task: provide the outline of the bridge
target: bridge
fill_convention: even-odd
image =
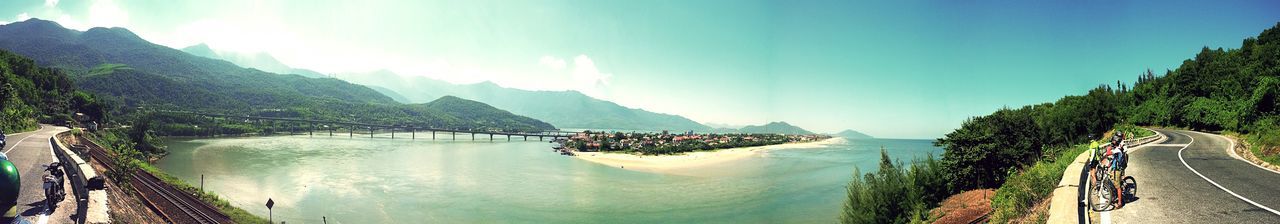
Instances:
[[[183,111],[169,111],[157,110],[158,113],[178,114],[211,118],[216,123],[216,118],[243,120],[253,120],[260,124],[264,121],[293,123],[310,125],[306,130],[308,135],[315,135],[317,124],[326,129],[329,136],[334,136],[335,129],[346,126],[350,138],[354,138],[357,129],[368,129],[369,138],[373,138],[378,129],[389,131],[393,140],[397,131],[410,134],[410,139],[416,139],[417,132],[430,132],[432,141],[436,139],[438,132],[448,133],[452,141],[456,140],[458,134],[471,134],[471,140],[475,140],[477,135],[488,135],[490,141],[494,140],[494,135],[505,136],[509,142],[515,137],[521,137],[526,141],[533,137],[540,141],[548,139],[567,139],[577,133],[558,130],[547,130],[539,132],[513,132],[486,130],[470,130],[434,127],[424,127],[408,125],[388,125],[353,122],[317,120],[297,118],[289,118],[223,114]],[[290,134],[297,132],[297,126],[291,126]]]

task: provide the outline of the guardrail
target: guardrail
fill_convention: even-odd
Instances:
[[[1144,137],[1135,139],[1124,140],[1125,145],[1131,146],[1131,147],[1145,144],[1156,141],[1156,140],[1160,139],[1161,135],[1161,134],[1157,133],[1156,134],[1149,136]]]
[[[72,191],[76,200],[76,212],[72,217],[75,223],[82,224],[86,222],[86,216],[88,209],[88,204],[89,196],[88,191],[85,187],[87,181],[85,177],[84,172],[80,167],[81,163],[73,159],[66,152],[63,146],[57,139],[57,133],[49,139],[51,146],[54,147],[54,152],[58,158],[69,181],[72,186]]]

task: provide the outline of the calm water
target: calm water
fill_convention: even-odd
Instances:
[[[867,171],[876,169],[881,145],[885,146],[894,158],[911,158],[931,153],[938,157],[943,150],[932,146],[929,140],[876,140],[854,141],[825,148],[773,150],[756,157],[666,175],[626,170],[592,163],[553,153],[546,142],[463,141],[471,136],[459,136],[459,141],[442,141],[395,139],[350,139],[343,137],[276,136],[210,139],[168,139],[172,154],[157,163],[159,167],[194,185],[199,185],[201,175],[205,175],[205,189],[220,194],[237,206],[265,217],[268,212],[264,205],[268,197],[275,201],[274,218],[292,223],[319,223],[323,215],[330,223],[517,222],[595,223],[744,222],[828,223],[835,221],[854,167]]]

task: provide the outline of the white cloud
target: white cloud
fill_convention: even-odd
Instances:
[[[128,25],[129,21],[128,13],[123,10],[112,0],[98,0],[93,2],[89,9],[89,14],[88,21],[89,25],[101,27],[124,27]]]
[[[92,0],[89,4],[87,11],[74,13],[68,13],[57,7],[59,0],[46,0],[43,8],[37,9],[31,13],[23,13],[18,15],[18,21],[24,21],[33,17],[37,17],[54,21],[67,28],[79,30],[86,30],[93,27],[127,27],[129,24],[129,14],[125,11],[113,0]]]
[[[572,74],[572,79],[582,87],[594,87],[598,85],[608,85],[612,74],[600,72],[592,59],[585,55],[580,55],[574,58],[574,68]]]
[[[567,62],[563,59],[547,55],[540,58],[539,63],[544,66],[551,68],[555,70],[561,70],[567,67]]]
[[[565,59],[547,55],[539,58],[539,65],[550,69],[549,75],[529,77],[527,76],[521,77],[499,76],[495,78],[505,78],[511,80],[521,80],[517,83],[507,82],[517,88],[541,90],[575,90],[596,98],[605,99],[609,98],[606,90],[613,74],[602,72],[593,59],[586,55],[579,55],[572,58],[572,65]]]

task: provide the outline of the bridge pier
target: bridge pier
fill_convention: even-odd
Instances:
[[[475,138],[475,133],[471,133],[472,139],[474,142]]]
[[[374,138],[374,128],[371,126],[369,126],[370,137],[371,139]]]
[[[395,137],[394,135],[395,129],[396,128],[392,127],[390,129],[391,134],[391,138],[394,139]]]
[[[351,126],[349,129],[349,138],[353,138],[355,126]]]
[[[416,130],[414,128],[410,127],[411,133],[411,139],[416,139]]]
[[[489,140],[492,141],[494,140],[493,136],[495,135],[491,133],[490,135],[489,133]]]
[[[528,141],[528,135],[527,135],[522,136],[524,137],[524,141]]]

